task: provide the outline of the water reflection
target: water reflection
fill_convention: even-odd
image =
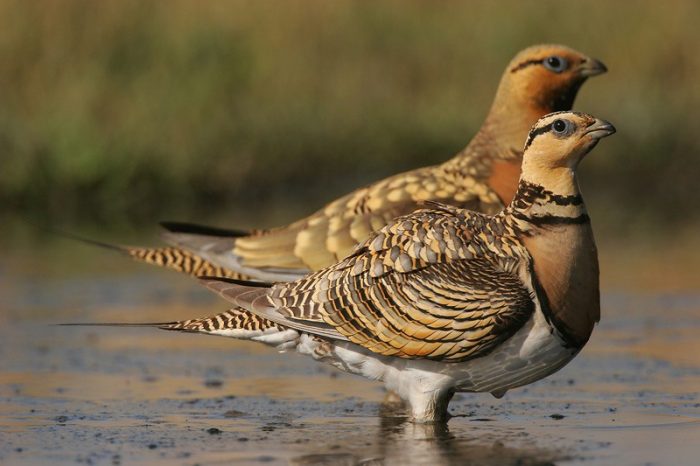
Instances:
[[[440,466],[463,465],[547,465],[567,457],[564,453],[528,446],[522,432],[511,432],[495,431],[471,427],[469,421],[462,421],[452,432],[448,424],[412,424],[406,417],[386,414],[380,417],[379,430],[366,432],[368,437],[376,435],[376,437],[367,439],[367,444],[376,442],[376,448],[366,453],[353,453],[341,452],[326,454],[309,454],[296,457],[291,460],[290,464],[302,466],[337,465],[429,465]]]
[[[493,438],[483,438],[470,433],[463,424],[452,432],[447,424],[422,425],[404,422],[386,431],[385,441],[381,443],[382,452],[387,464],[428,464],[441,466],[470,464],[489,465],[504,465],[513,464],[524,465],[549,463],[558,457],[555,453],[544,450],[511,446],[512,440],[508,435],[501,436],[497,435]]]

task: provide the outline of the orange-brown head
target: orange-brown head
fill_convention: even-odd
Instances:
[[[524,108],[540,117],[552,112],[570,110],[579,89],[588,77],[599,75],[608,70],[603,63],[568,47],[560,45],[536,45],[523,50],[514,57],[503,74],[493,107],[500,105],[510,109]]]
[[[604,73],[607,69],[601,62],[565,46],[557,45],[536,45],[523,50],[513,58],[503,73],[497,92],[483,128],[486,137],[499,146],[496,158],[508,158],[506,149],[520,153],[522,142],[535,122],[540,118],[552,112],[570,110],[580,87],[588,77]]]
[[[578,91],[587,78],[608,71],[603,63],[568,47],[560,45],[536,45],[522,50],[511,61],[503,73],[493,104],[482,129],[465,153],[478,153],[482,162],[489,167],[488,185],[496,192],[503,203],[507,204],[512,198],[517,187],[520,169],[522,143],[531,127],[538,119],[549,113],[571,109]]]

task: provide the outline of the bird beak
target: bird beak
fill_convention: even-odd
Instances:
[[[579,74],[585,77],[595,76],[607,72],[607,68],[601,61],[591,58],[586,58],[579,67]]]
[[[606,137],[615,133],[616,131],[615,127],[609,122],[605,120],[597,119],[594,123],[587,128],[584,134],[588,134],[593,139],[597,140]]]

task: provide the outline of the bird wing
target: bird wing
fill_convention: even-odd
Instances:
[[[315,270],[328,266],[347,256],[359,242],[397,217],[417,209],[420,202],[427,200],[441,200],[470,209],[493,209],[496,204],[485,201],[487,194],[478,195],[480,185],[476,182],[456,187],[435,169],[420,169],[387,179],[356,191],[331,203],[327,207],[304,219],[284,227],[246,232],[184,223],[166,222],[161,224],[165,230],[162,236],[172,246],[163,248],[125,247],[125,251],[134,259],[196,276],[211,276],[279,282],[296,280]]]
[[[487,220],[484,216],[441,205],[399,218],[373,235],[343,261],[295,282],[275,285],[270,289],[228,286],[228,290],[217,290],[225,297],[256,314],[283,325],[330,338],[348,340],[379,354],[407,358],[421,358],[452,361],[461,361],[486,354],[499,343],[508,338],[527,321],[534,310],[534,303],[528,290],[515,273],[507,271],[485,255],[483,243]]]
[[[284,227],[253,232],[249,235],[221,241],[207,241],[198,243],[191,237],[183,241],[182,235],[169,240],[198,253],[205,253],[207,260],[256,279],[272,281],[287,281],[301,277],[312,271],[326,267],[346,257],[360,242],[398,216],[408,214],[417,208],[420,202],[429,200],[442,201],[465,208],[478,209],[483,196],[474,183],[470,185],[461,184],[450,179],[438,167],[428,167],[396,175],[358,190],[340,198],[308,217]]]
[[[199,276],[203,275],[267,281],[290,281],[305,276],[309,271],[298,259],[285,257],[286,252],[293,243],[291,235],[293,228],[286,232],[275,233],[275,230],[253,231],[244,236],[222,235],[207,232],[208,227],[203,227],[198,231],[192,228],[182,229],[176,224],[162,224],[166,230],[162,235],[163,239],[174,247],[163,249],[179,257],[198,257],[212,269],[218,269],[216,273],[199,273],[197,269],[178,266],[158,249],[152,248],[131,248],[134,252],[132,256],[139,260],[175,269],[188,274]],[[266,265],[260,266],[245,264],[242,257],[233,252],[238,239],[259,238],[257,245],[269,257]],[[276,254],[280,255],[275,261]]]

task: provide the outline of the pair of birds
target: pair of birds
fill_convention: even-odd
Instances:
[[[455,391],[489,392],[500,398],[507,390],[541,379],[566,365],[585,345],[599,316],[598,260],[592,230],[576,177],[577,164],[600,140],[616,131],[611,124],[586,114],[569,111],[580,87],[588,78],[607,71],[603,63],[561,45],[539,45],[520,51],[506,67],[485,123],[464,150],[445,163],[392,176],[345,195],[310,216],[280,228],[243,232],[176,223],[164,224],[170,248],[121,248],[133,258],[196,276],[236,307],[211,317],[155,325],[164,329],[218,335],[262,342],[282,350],[295,350],[345,371],[381,381],[407,403],[415,422],[439,422],[449,418],[447,406]]]

